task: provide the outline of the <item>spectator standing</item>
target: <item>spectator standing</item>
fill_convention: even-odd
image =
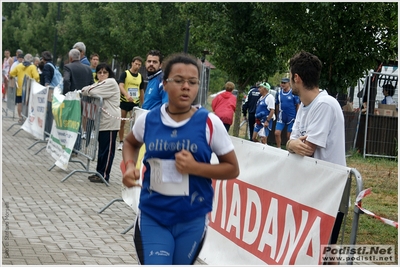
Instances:
[[[393,96],[395,92],[395,88],[391,83],[387,83],[382,86],[382,92],[384,96],[384,99],[380,102],[383,104],[394,105],[396,104],[394,100],[393,101]]]
[[[5,92],[2,97],[3,101],[6,101],[7,97],[6,95],[8,87],[9,74],[11,65],[10,64],[10,58],[11,60],[10,52],[7,48],[4,52],[4,57],[2,69],[2,79],[5,91]]]
[[[54,76],[58,70],[55,69],[57,68],[53,65],[52,60],[53,59],[52,54],[48,51],[43,51],[41,55],[42,59],[40,65],[41,69],[42,67],[41,84],[44,86],[51,86],[55,87],[58,85],[56,81],[57,80],[53,80]],[[51,133],[51,131],[53,120],[53,114],[51,108],[52,106],[50,101],[48,101],[46,115],[45,132],[47,133]],[[54,91],[49,91],[49,95],[50,94]],[[51,100],[51,94],[50,96],[49,100],[50,98]],[[61,87],[62,83],[60,86]]]
[[[48,51],[43,51],[42,54],[42,60],[44,63],[43,69],[42,73],[44,81],[44,86],[50,86],[54,75],[55,69],[55,67],[52,62],[52,54]],[[53,85],[51,86],[55,86],[57,85]]]
[[[340,165],[346,166],[345,145],[345,133],[343,112],[337,100],[331,96],[325,91],[320,91],[319,86],[319,82],[322,66],[321,61],[314,55],[305,51],[301,51],[290,59],[290,80],[293,93],[300,97],[301,103],[297,113],[290,139],[285,146],[290,153],[295,153],[302,156],[307,156]],[[330,244],[336,244],[342,222],[343,216],[343,212],[338,212],[331,236]]]
[[[140,116],[124,141],[123,158],[126,168],[123,178],[123,184],[129,187],[135,186],[140,176],[136,164],[141,146],[146,144],[146,150],[143,161],[146,167],[139,202],[139,210],[134,232],[134,241],[139,265],[185,265],[194,264],[201,250],[205,237],[208,225],[208,217],[212,208],[213,196],[212,179],[235,179],[239,174],[239,168],[233,144],[220,119],[205,108],[197,108],[192,106],[199,89],[200,66],[195,58],[186,54],[179,54],[171,57],[165,68],[165,75],[163,79],[163,86],[169,96],[169,101],[161,106],[152,109],[146,114]],[[219,164],[210,164],[211,156],[213,152],[218,156]],[[164,144],[154,149],[155,142]],[[158,251],[163,253],[152,253]]]
[[[86,52],[86,47],[84,43],[82,42],[78,42],[74,44],[73,48],[79,50],[80,54],[80,60],[82,64],[89,66],[91,65],[85,54]]]
[[[19,53],[17,57],[17,59],[15,62],[14,60],[10,68],[10,73],[20,62],[21,64],[24,60],[24,54],[20,53]]]
[[[246,120],[247,120],[250,134],[250,140],[252,140],[254,130],[255,120],[255,114],[256,110],[257,102],[261,96],[260,91],[259,93],[258,87],[259,83],[257,83],[257,84],[251,87],[248,93],[245,101],[243,105],[242,106],[242,113],[245,121]],[[247,112],[248,114],[248,119],[247,116]]]
[[[63,80],[63,93],[64,95],[71,91],[80,90],[84,87],[90,85],[94,83],[93,78],[92,72],[89,66],[81,63],[80,58],[80,51],[76,49],[71,49],[69,53],[69,64],[64,65]],[[79,128],[79,134],[74,147],[75,150],[80,150],[81,138],[83,138],[81,126]],[[82,122],[84,129],[86,128],[86,121]],[[71,156],[77,156],[77,152],[72,152]]]
[[[23,51],[21,49],[17,49],[16,51],[16,55],[15,56],[10,58],[9,61],[10,66],[11,66],[16,62],[18,61],[18,57],[19,55],[23,55]],[[10,68],[10,72],[11,70],[13,68]]]
[[[164,91],[162,82],[163,78],[163,72],[161,68],[162,66],[163,57],[160,51],[156,50],[150,50],[146,57],[146,67],[148,79],[148,83],[145,91],[144,98],[144,102],[142,106],[143,109],[150,110],[156,107],[160,106],[164,103],[168,102],[168,94]]]
[[[36,67],[37,67],[39,74],[41,74],[41,70],[39,68],[40,58],[38,57],[34,57],[34,58],[33,62]]]
[[[293,95],[292,90],[290,87],[290,82],[289,78],[282,78],[281,83],[281,88],[276,95],[276,108],[275,110],[277,118],[275,130],[275,139],[277,148],[281,148],[281,138],[282,130],[287,126],[287,140],[289,140],[293,125],[300,102],[299,96]]]
[[[111,170],[115,153],[116,141],[117,133],[120,127],[120,120],[117,119],[120,115],[119,87],[114,77],[114,74],[110,66],[105,63],[99,63],[96,68],[96,79],[98,82],[92,85],[82,88],[82,95],[97,95],[103,98],[103,113],[100,120],[98,139],[98,154],[96,171],[102,175],[107,182],[109,182]],[[88,177],[90,182],[99,183],[103,183],[102,179],[96,175],[92,175]]]
[[[96,77],[95,79],[96,75],[96,67],[98,66],[99,62],[99,55],[97,53],[93,53],[92,55],[91,53],[90,60],[90,67],[92,71],[94,82],[97,82]]]
[[[120,100],[121,118],[126,118],[128,113],[132,111],[135,106],[138,107],[143,104],[144,92],[144,85],[142,75],[138,72],[142,64],[143,60],[141,57],[137,56],[132,59],[131,68],[122,73],[119,80],[120,96]],[[119,133],[119,138],[120,142],[117,150],[122,150],[124,137],[125,125],[125,120],[121,120],[120,128]]]
[[[10,78],[13,77],[18,77],[17,87],[16,94],[16,98],[17,110],[19,118],[19,123],[23,123],[22,114],[22,90],[23,82],[25,75],[35,80],[39,83],[40,81],[39,73],[38,73],[36,65],[33,64],[33,56],[30,54],[26,54],[23,59],[24,60],[23,62],[18,64],[14,69],[10,71]],[[22,53],[18,56],[21,57]]]
[[[93,78],[92,72],[89,66],[81,63],[80,58],[80,54],[79,50],[75,49],[71,49],[69,53],[69,64],[64,65],[64,69],[63,78],[64,76],[63,84],[64,82],[63,89],[63,95],[67,94],[69,91],[80,90],[85,86],[90,85],[94,83]]]
[[[267,139],[272,128],[273,118],[274,118],[275,100],[273,96],[269,93],[270,89],[270,85],[266,82],[260,83],[258,88],[261,96],[257,102],[256,109],[255,118],[256,122],[254,126],[253,139],[254,142],[258,142],[258,134],[261,138],[261,142],[266,145]]]
[[[225,92],[219,94],[213,99],[212,104],[212,109],[216,115],[220,118],[224,125],[228,133],[233,121],[234,113],[236,109],[236,96],[231,92],[233,91],[235,87],[234,83],[228,81],[225,85]]]

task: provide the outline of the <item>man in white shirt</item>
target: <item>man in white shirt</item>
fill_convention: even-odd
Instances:
[[[338,101],[326,92],[319,89],[319,82],[322,66],[321,61],[314,55],[310,53],[302,51],[290,59],[290,80],[293,94],[300,96],[301,103],[297,113],[290,138],[286,145],[286,149],[291,153],[295,153],[299,155],[312,157],[339,165],[346,166],[345,145],[345,137],[344,118],[342,110]],[[336,244],[340,230],[344,214],[339,211],[331,234],[330,244]]]

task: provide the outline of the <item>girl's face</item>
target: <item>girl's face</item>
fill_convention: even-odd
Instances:
[[[172,66],[171,71],[166,81],[163,81],[164,89],[168,94],[169,100],[169,105],[177,110],[181,109],[184,110],[191,106],[197,95],[199,87],[199,75],[197,67],[191,64],[177,63]]]
[[[105,69],[104,68],[100,69],[97,73],[96,72],[97,76],[99,82],[103,81],[109,77],[109,72]]]

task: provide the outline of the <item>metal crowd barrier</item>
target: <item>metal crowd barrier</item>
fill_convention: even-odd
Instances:
[[[30,90],[31,84],[31,80],[33,80],[26,75],[24,77],[22,88],[22,110],[21,114],[23,121],[12,124],[7,130],[8,131],[16,125],[22,125],[28,116],[28,110]],[[17,83],[16,81],[16,86],[14,91],[12,94],[14,95],[10,95],[14,100],[14,112],[17,105],[15,102],[16,92],[17,87]],[[18,131],[13,134],[13,136],[14,136],[23,129],[20,128]],[[11,107],[11,103],[10,101],[10,105]]]
[[[101,115],[102,113],[103,101],[102,97],[96,95],[86,96],[81,96],[81,108],[82,106],[81,115],[81,123],[80,128],[77,139],[73,151],[74,152],[83,157],[86,158],[86,163],[76,158],[72,157],[70,158],[69,162],[79,163],[84,169],[76,169],[71,172],[65,177],[63,178],[61,182],[65,181],[75,173],[80,172],[91,174],[95,174],[100,177],[105,184],[109,186],[108,182],[104,178],[101,174],[96,171],[90,171],[90,161],[93,161],[95,159],[97,150],[97,144]],[[56,166],[55,164],[49,168],[49,172]]]
[[[9,79],[8,84],[7,91],[7,95],[6,100],[7,100],[6,104],[6,108],[2,108],[5,114],[6,115],[2,117],[4,118],[10,118],[14,119],[15,117],[15,111],[16,105],[15,101],[16,95],[16,89],[17,87],[16,82],[17,82],[15,78],[11,78],[13,79]],[[10,116],[8,115],[8,111],[10,111],[12,112],[12,116]]]
[[[356,239],[358,231],[359,217],[363,212],[359,208],[354,205],[355,200],[358,195],[363,189],[363,183],[361,175],[354,167],[350,171],[346,185],[343,194],[341,202],[339,207],[339,211],[343,212],[344,214],[343,220],[341,226],[341,235],[338,243],[342,245],[344,244],[344,237],[346,229],[346,223],[348,216],[350,206],[354,206],[353,213],[353,217],[349,239],[349,245],[356,245]],[[355,180],[355,186],[356,192],[354,196],[354,201],[352,201],[351,196],[352,195],[351,190],[353,179]],[[348,260],[347,265],[351,265],[354,263]]]
[[[131,118],[130,119],[130,128],[131,130],[137,118],[144,110],[138,107],[134,107]],[[128,203],[128,200],[124,200],[123,198],[116,198],[114,199],[113,199],[101,209],[98,212],[98,214],[100,214],[112,205],[113,203],[118,202],[124,202],[129,206],[131,206],[131,203]],[[135,219],[134,222],[122,231],[121,234],[125,234],[131,230],[134,227],[135,223]],[[126,187],[123,186],[121,192],[123,196],[123,191],[126,190]]]
[[[376,87],[376,90],[380,89],[386,82],[393,84],[394,81],[394,87],[397,88],[398,78],[398,74],[385,74],[383,75],[379,72],[373,72],[371,71],[368,77],[369,81],[367,86],[367,111],[365,115],[365,123],[363,143],[363,157],[370,156],[392,158],[397,158],[398,134],[398,117],[382,116],[378,116],[374,114],[370,114],[369,110],[374,110],[375,106],[371,107],[372,103],[370,103],[372,87]],[[372,76],[378,75],[377,85],[372,85]]]

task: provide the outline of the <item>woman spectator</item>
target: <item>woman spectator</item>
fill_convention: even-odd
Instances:
[[[219,118],[220,118],[224,125],[228,133],[233,121],[234,114],[236,107],[236,98],[234,94],[231,92],[233,91],[235,87],[234,83],[228,81],[225,85],[225,92],[222,93],[216,96],[212,102],[212,109]]]
[[[52,62],[52,55],[49,51],[45,51],[43,52],[42,53],[42,61],[44,65],[43,64],[42,74],[44,82],[44,86],[50,86],[53,78],[55,68]]]
[[[395,88],[391,83],[387,83],[382,86],[382,92],[384,96],[384,99],[380,102],[383,104],[394,105],[396,104],[394,100],[393,101],[393,96],[395,92]]]
[[[115,153],[115,149],[117,133],[120,128],[120,120],[118,119],[120,115],[120,90],[110,66],[105,63],[100,63],[96,68],[96,79],[98,82],[92,85],[83,87],[81,93],[85,96],[97,95],[103,98],[103,112],[100,121],[98,140],[98,154],[96,171],[102,175],[107,182],[109,182],[111,169]],[[92,175],[88,177],[91,182],[98,183],[103,183],[103,181],[98,175]]]

